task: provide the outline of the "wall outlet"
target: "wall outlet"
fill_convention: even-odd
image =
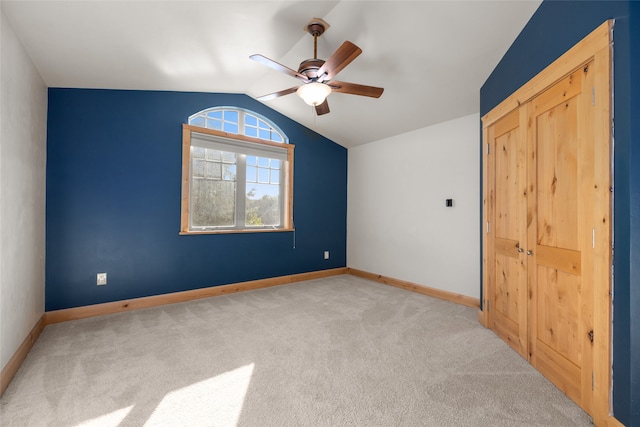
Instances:
[[[329,259],[329,251],[324,251],[324,258],[325,260]]]
[[[98,286],[106,285],[107,283],[107,273],[97,273],[97,282],[96,282]]]

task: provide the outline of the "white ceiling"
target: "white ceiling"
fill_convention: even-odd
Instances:
[[[1,7],[48,87],[100,88],[245,93],[255,97],[298,85],[299,81],[250,60],[249,55],[259,53],[296,70],[301,60],[313,57],[313,38],[302,29],[312,17],[322,18],[332,26],[318,40],[318,58],[327,59],[346,39],[359,46],[364,52],[340,73],[337,80],[386,88],[380,99],[336,93],[328,97],[331,114],[319,116],[294,94],[264,103],[302,124],[348,148],[431,125],[479,111],[479,89],[539,5],[542,0],[522,1],[352,1],[51,1],[1,1]]]

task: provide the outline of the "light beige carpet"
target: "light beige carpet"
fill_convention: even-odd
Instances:
[[[589,426],[592,419],[477,320],[477,310],[346,275],[277,287],[47,326],[0,401],[0,424],[4,426],[236,426]]]

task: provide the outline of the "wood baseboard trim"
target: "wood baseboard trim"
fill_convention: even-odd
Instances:
[[[9,361],[5,366],[0,373],[0,396],[2,395],[19,369],[31,349],[39,337],[46,325],[45,315],[43,314],[32,329]]]
[[[324,270],[237,283],[160,295],[132,299],[52,311],[46,312],[46,324],[53,324],[68,321],[146,308],[182,302],[221,295],[235,293],[310,280],[338,275],[347,274],[347,267]]]
[[[381,283],[418,293],[455,303],[474,308],[479,308],[480,304],[479,299],[466,296],[417,284],[410,282],[381,275],[352,268],[348,268],[349,274]]]

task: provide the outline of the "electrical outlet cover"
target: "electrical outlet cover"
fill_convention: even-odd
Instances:
[[[107,273],[98,273],[97,276],[97,285],[99,286],[106,285],[107,283]]]

